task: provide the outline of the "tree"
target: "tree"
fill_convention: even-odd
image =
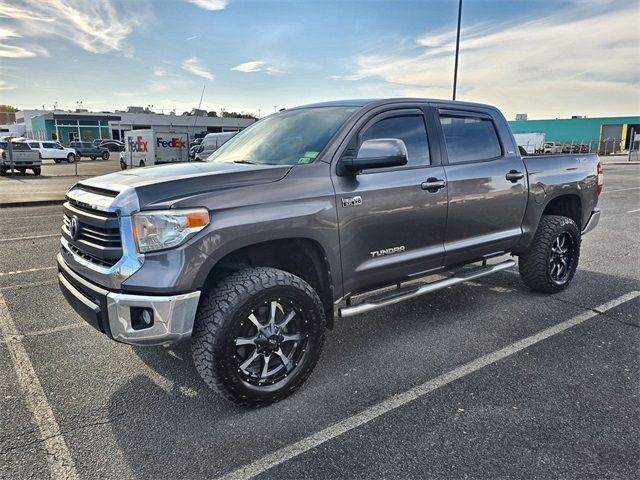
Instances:
[[[182,116],[191,116],[191,112],[186,111],[182,113]]]
[[[257,120],[257,116],[250,114],[239,113],[235,112],[223,111],[221,115],[225,118],[233,117],[234,118],[245,118]]]
[[[209,111],[207,114],[208,117],[218,117],[218,115],[216,111]]]
[[[3,112],[14,113],[18,111],[18,109],[12,106],[4,104],[0,104],[0,112]]]

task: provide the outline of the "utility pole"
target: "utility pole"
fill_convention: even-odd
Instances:
[[[454,72],[453,85],[453,92],[452,99],[456,100],[457,81],[458,69],[459,54],[460,34],[461,26],[462,4],[462,0],[459,0],[458,6],[457,29],[456,39],[455,60]]]

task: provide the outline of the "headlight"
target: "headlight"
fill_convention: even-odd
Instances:
[[[199,208],[186,210],[169,210],[142,212],[133,215],[134,234],[139,252],[143,253],[171,248],[181,244],[194,234],[208,225],[210,221],[208,210]]]

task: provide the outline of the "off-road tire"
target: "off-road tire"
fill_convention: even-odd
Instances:
[[[208,386],[224,397],[242,406],[259,407],[279,401],[296,391],[306,380],[312,372],[319,358],[323,346],[326,321],[322,303],[314,289],[302,279],[290,273],[274,268],[248,268],[228,276],[201,299],[196,316],[192,338],[192,355],[197,371]],[[235,334],[246,319],[246,314],[253,312],[254,307],[278,297],[293,298],[301,308],[300,313],[305,320],[308,335],[301,360],[286,377],[273,385],[254,386],[241,378],[235,355],[236,351]]]
[[[73,153],[69,153],[66,159],[66,162],[70,164],[75,163],[76,159],[76,155],[73,154]]]
[[[576,223],[568,217],[553,215],[544,215],[539,224],[530,248],[519,256],[519,272],[524,283],[532,290],[548,293],[556,293],[566,289],[571,282],[577,268],[580,254],[581,235]],[[568,233],[572,240],[572,258],[566,276],[560,283],[552,278],[550,262],[554,241],[564,233]]]

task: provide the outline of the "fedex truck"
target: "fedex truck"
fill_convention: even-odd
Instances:
[[[142,167],[167,163],[184,162],[189,161],[189,137],[187,133],[182,133],[172,132],[168,130],[148,129],[126,131],[124,140],[125,146],[125,150],[120,155],[120,165],[123,170],[132,167]]]

